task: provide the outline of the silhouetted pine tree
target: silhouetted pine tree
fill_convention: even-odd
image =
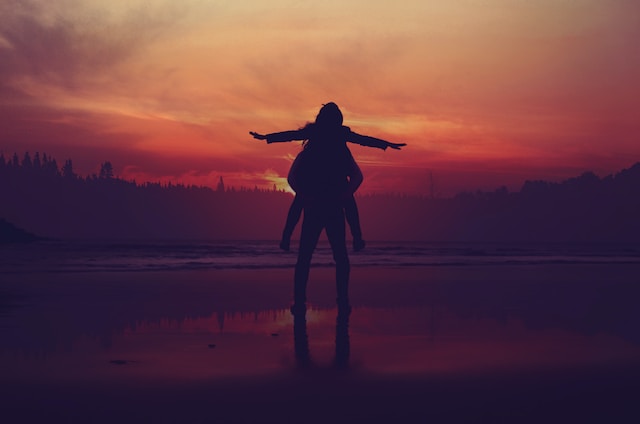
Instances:
[[[34,169],[40,170],[41,168],[41,162],[39,152],[35,152],[33,160],[33,165]]]
[[[23,158],[22,165],[23,168],[28,169],[32,168],[32,161],[29,152],[26,152]]]
[[[105,161],[101,166],[99,178],[102,179],[112,179],[114,175],[113,173],[113,169],[112,165],[109,161]]]
[[[65,178],[71,179],[75,179],[76,178],[76,174],[74,173],[73,168],[72,159],[67,159],[69,160],[66,160],[64,165],[62,168],[62,176]]]

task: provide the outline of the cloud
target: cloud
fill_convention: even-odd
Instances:
[[[127,9],[121,20],[114,21],[109,19],[109,15],[90,7],[90,3],[79,1],[57,1],[48,2],[29,1],[10,2],[3,8],[0,20],[0,37],[9,48],[0,49],[0,73],[5,81],[12,81],[15,77],[36,79],[40,82],[61,85],[70,90],[78,89],[81,84],[98,75],[108,75],[114,67],[142,50],[146,45],[163,36],[176,22],[176,16],[168,12],[148,14],[146,10],[134,7]]]

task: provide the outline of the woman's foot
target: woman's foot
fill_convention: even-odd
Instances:
[[[281,249],[284,251],[289,251],[290,249],[290,240],[284,239],[282,239],[279,245],[280,249]]]
[[[353,250],[357,252],[363,250],[365,247],[365,241],[361,238],[356,238],[358,239],[353,239]]]

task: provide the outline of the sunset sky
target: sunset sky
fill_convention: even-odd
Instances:
[[[285,187],[287,170],[300,148],[299,142],[268,145],[251,138],[247,131],[270,132],[297,128],[313,120],[321,104],[334,100],[343,110],[346,124],[356,132],[409,144],[403,151],[381,151],[353,145],[352,150],[365,175],[362,192],[390,191],[427,194],[431,174],[437,193],[450,196],[461,190],[492,190],[504,184],[517,191],[526,179],[560,180],[591,170],[602,176],[640,162],[640,3],[636,0],[341,0],[305,1],[283,0],[3,0],[0,4],[0,153],[46,152],[61,162],[71,157],[79,175],[97,172],[102,161],[112,161],[117,176],[138,181],[167,181],[214,186],[221,175],[229,186]]]

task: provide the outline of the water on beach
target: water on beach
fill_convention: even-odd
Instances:
[[[281,252],[275,242],[214,242],[114,243],[49,241],[1,248],[0,323],[0,372],[5,383],[0,393],[11,402],[10,413],[32,423],[55,416],[66,422],[183,422],[186,413],[194,423],[211,416],[213,422],[282,422],[283,413],[293,423],[310,409],[325,411],[308,422],[332,422],[333,411],[322,399],[372,423],[380,416],[404,411],[406,422],[423,422],[428,416],[449,417],[454,410],[462,423],[480,414],[522,418],[544,418],[555,413],[557,395],[573,397],[559,406],[569,416],[609,418],[611,409],[627,413],[633,410],[627,398],[640,391],[640,315],[636,304],[639,295],[640,249],[633,245],[533,244],[369,243],[365,251],[351,255],[350,314],[336,309],[334,274],[330,249],[322,243],[315,254],[310,277],[307,314],[293,315],[289,309],[296,252]],[[261,402],[263,410],[235,407],[248,402]],[[525,412],[513,412],[512,405],[521,405]],[[155,406],[162,395],[166,404]]]
[[[177,241],[157,242],[50,241],[31,244],[0,247],[0,269],[6,272],[54,271],[59,272],[178,270],[197,269],[243,269],[290,268],[296,263],[295,246],[291,252],[282,252],[274,241],[182,242]],[[640,248],[637,244],[603,243],[431,243],[405,242],[370,242],[363,251],[352,253],[350,258],[353,266],[373,267],[442,266],[554,264],[594,263],[607,264],[640,263]],[[331,250],[327,243],[321,242],[315,252],[312,267],[325,267],[333,265]]]

